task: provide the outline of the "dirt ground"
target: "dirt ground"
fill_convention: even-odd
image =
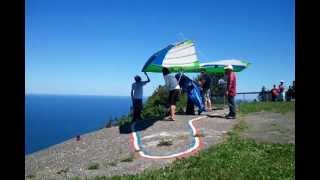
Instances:
[[[260,112],[256,113],[247,114],[243,119],[246,124],[248,128],[240,134],[246,138],[250,138],[256,140],[257,142],[280,143],[290,143],[295,144],[295,112],[289,112],[285,114],[269,112]]]

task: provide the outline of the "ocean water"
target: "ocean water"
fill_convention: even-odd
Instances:
[[[108,119],[122,116],[123,115],[127,115],[130,111],[131,101],[130,97],[97,96],[58,95],[25,95],[25,154],[29,154],[75,137],[75,136],[90,132],[104,127]]]

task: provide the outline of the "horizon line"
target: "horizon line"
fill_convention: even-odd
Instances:
[[[130,97],[130,95],[114,95],[98,94],[62,94],[46,93],[25,93],[25,97],[27,95],[47,95],[62,96],[106,96],[121,97]],[[142,96],[145,97],[150,97],[148,96]]]

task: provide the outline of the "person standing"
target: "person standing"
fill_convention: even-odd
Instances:
[[[273,89],[271,89],[271,91],[272,101],[276,101],[279,94],[279,91],[276,87],[276,85],[273,85]]]
[[[294,79],[292,86],[292,99],[295,99],[295,81]]]
[[[202,86],[203,92],[204,100],[206,111],[212,111],[211,94],[211,88],[210,90],[211,83],[211,79],[203,70],[200,74],[200,81]]]
[[[286,98],[286,101],[291,101],[292,97],[292,87],[289,85],[288,89],[285,94]]]
[[[265,86],[263,86],[261,92],[259,94],[259,100],[265,102],[263,101],[267,101],[267,92]]]
[[[226,65],[228,66],[224,67],[225,73],[227,77],[227,85],[226,94],[228,99],[229,113],[226,117],[228,119],[235,119],[236,117],[236,107],[235,103],[236,89],[236,75],[234,71],[233,73],[233,66],[231,65]]]
[[[141,81],[141,77],[137,75],[134,79],[135,79],[135,83],[132,84],[131,95],[132,102],[133,106],[133,121],[139,120],[143,119],[141,117],[141,112],[143,108],[142,97],[143,99],[143,86],[150,82],[150,80],[146,72],[145,71],[146,78],[147,76],[147,81]]]
[[[281,80],[279,86],[278,85],[279,93],[279,101],[285,101],[285,91],[284,82],[285,81]]]
[[[175,121],[176,103],[178,100],[180,91],[180,87],[178,83],[178,80],[172,75],[170,75],[169,69],[164,67],[162,70],[164,79],[165,81],[165,85],[169,92],[169,113],[170,113],[169,117],[165,118],[173,121]]]

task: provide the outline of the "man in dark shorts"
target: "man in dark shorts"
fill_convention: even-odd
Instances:
[[[178,101],[180,91],[180,87],[176,78],[172,75],[170,75],[170,73],[168,69],[167,68],[163,68],[162,70],[165,82],[165,85],[166,87],[169,91],[169,111],[170,115],[166,119],[174,121],[175,119],[176,106],[176,102]]]
[[[210,87],[211,83],[211,79],[203,70],[200,74],[200,79],[203,91],[204,101],[205,101],[204,104],[205,102],[206,111],[212,111],[211,95],[211,91]]]
[[[150,80],[146,72],[145,74],[147,78],[147,81],[141,81],[141,77],[139,76],[135,76],[135,83],[132,84],[131,95],[133,107],[133,121],[139,120],[143,119],[141,117],[141,112],[143,108],[142,97],[143,99],[143,86],[150,82]]]

